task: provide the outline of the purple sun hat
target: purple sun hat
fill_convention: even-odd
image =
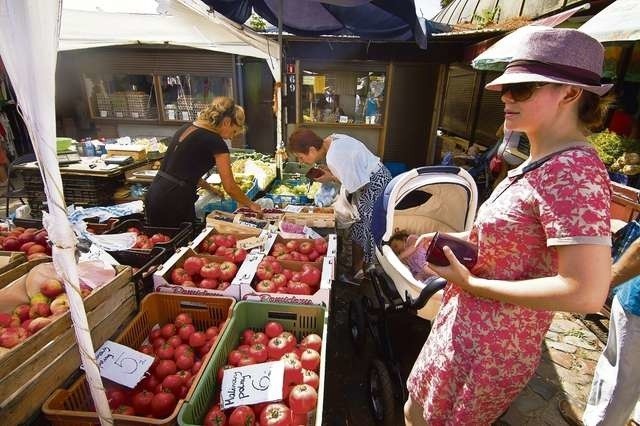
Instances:
[[[578,87],[601,96],[607,93],[613,85],[609,84],[601,84],[602,73],[604,60],[604,48],[600,42],[588,35],[578,30],[561,28],[541,27],[527,34],[513,53],[512,58],[502,75],[485,86],[487,90],[500,91],[503,84],[508,84],[528,82],[538,82],[568,84]]]

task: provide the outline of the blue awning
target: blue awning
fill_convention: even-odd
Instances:
[[[283,8],[282,16],[283,30],[294,35],[315,37],[325,35],[354,35],[369,40],[390,40],[401,41],[414,40],[421,48],[426,49],[428,34],[443,31],[440,25],[416,16],[414,0],[282,0]],[[238,23],[244,23],[249,19],[252,9],[259,15],[272,25],[277,26],[280,0],[202,0],[219,13]]]

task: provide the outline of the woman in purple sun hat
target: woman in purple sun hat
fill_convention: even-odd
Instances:
[[[471,231],[462,236],[478,246],[478,262],[470,271],[458,261],[450,250],[444,250],[451,265],[443,267],[429,264],[430,268],[448,280],[442,306],[407,382],[410,397],[405,405],[405,420],[407,425],[489,425],[505,412],[533,375],[538,365],[543,341],[555,311],[597,312],[607,297],[610,278],[610,184],[607,171],[587,139],[589,129],[599,126],[610,100],[601,98],[612,86],[601,83],[604,49],[598,41],[577,30],[540,27],[526,36],[503,74],[485,87],[489,90],[501,91],[505,115],[505,130],[524,132],[530,141],[530,157],[512,170],[480,208]]]

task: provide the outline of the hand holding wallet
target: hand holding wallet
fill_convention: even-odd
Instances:
[[[475,245],[467,241],[450,235],[437,232],[433,238],[427,250],[426,259],[428,262],[438,266],[447,266],[450,264],[443,251],[443,247],[447,246],[451,249],[458,260],[466,267],[470,269],[474,266],[477,261],[477,249]]]

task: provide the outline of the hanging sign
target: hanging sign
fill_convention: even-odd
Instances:
[[[220,396],[220,403],[222,408],[226,409],[243,405],[250,405],[265,402],[276,401],[282,399],[282,395],[284,376],[284,361],[275,361],[224,370]]]
[[[128,347],[111,341],[106,341],[96,352],[96,359],[100,372],[101,376],[120,384],[133,389],[141,380],[154,361],[154,357],[142,353]]]

